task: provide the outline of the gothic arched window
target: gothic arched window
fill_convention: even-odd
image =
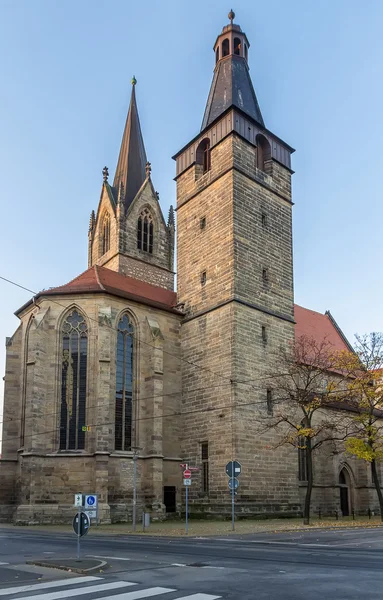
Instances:
[[[240,38],[234,38],[234,54],[237,55],[241,55],[241,42]]]
[[[85,435],[83,428],[86,423],[87,364],[88,330],[84,317],[74,308],[67,316],[63,323],[61,333],[61,397],[60,420],[60,450],[80,450],[85,448]]]
[[[265,171],[265,165],[266,161],[270,160],[271,156],[271,149],[270,144],[266,138],[262,134],[258,134],[256,138],[257,152],[257,168],[261,170],[261,171]]]
[[[103,221],[102,232],[102,255],[109,251],[110,247],[110,219],[109,214],[106,214]]]
[[[223,40],[222,45],[222,57],[229,55],[229,38],[228,40],[227,38]]]
[[[210,142],[209,138],[205,138],[205,139],[201,141],[197,148],[196,153],[196,163],[203,167],[203,174],[210,170],[211,166],[210,153]]]
[[[154,231],[153,220],[151,215],[148,209],[144,209],[141,213],[138,219],[137,226],[137,248],[146,252],[153,253],[153,243]]]
[[[133,335],[134,329],[128,315],[124,314],[120,319],[118,325],[117,339],[116,360],[116,391],[115,414],[115,449],[127,451],[131,450],[132,438],[132,407],[133,385]]]

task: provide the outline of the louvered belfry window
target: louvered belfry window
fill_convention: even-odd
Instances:
[[[132,440],[132,410],[133,388],[133,337],[134,329],[128,315],[124,314],[121,318],[118,325],[116,357],[116,390],[115,413],[115,449],[127,451],[131,450]]]
[[[138,249],[152,254],[153,252],[154,230],[152,217],[148,209],[144,209],[141,213],[138,219],[137,226],[137,247]]]
[[[65,318],[61,333],[62,338],[61,347],[61,399],[60,422],[60,450],[80,450],[85,448],[85,433],[82,429],[86,424],[87,362],[88,340],[88,330],[86,322],[80,312],[75,309]]]

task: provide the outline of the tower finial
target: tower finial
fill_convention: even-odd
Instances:
[[[102,174],[103,174],[103,178],[104,182],[107,182],[108,180],[109,173],[108,169],[109,168],[105,166],[103,169]]]
[[[148,178],[150,177],[151,171],[151,163],[148,161],[147,161],[145,166],[146,176]]]
[[[235,14],[233,10],[231,9],[228,15],[228,17],[232,26],[233,22],[233,21],[235,17]]]
[[[131,82],[132,86],[135,86],[137,82],[136,78],[134,77],[136,76],[133,76]]]

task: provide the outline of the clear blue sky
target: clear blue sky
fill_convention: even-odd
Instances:
[[[97,208],[105,163],[113,176],[130,95],[130,78],[137,76],[137,99],[148,157],[152,164],[152,177],[165,213],[175,200],[175,165],[170,157],[199,131],[214,66],[213,42],[227,20],[230,5],[218,0],[147,0],[143,3],[124,0],[0,0],[0,71],[1,259],[0,274],[34,290],[63,284],[87,268],[87,234],[90,210]],[[252,78],[267,127],[298,150],[293,156],[295,291],[296,303],[322,312],[329,308],[347,335],[383,329],[381,293],[383,198],[380,178],[383,168],[383,53],[381,39],[383,4],[382,0],[267,1],[239,0],[232,6],[251,43],[249,58]],[[4,374],[4,338],[13,334],[18,322],[13,314],[31,295],[0,280],[0,373]]]

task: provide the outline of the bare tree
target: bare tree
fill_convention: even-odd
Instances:
[[[348,385],[348,402],[355,411],[353,419],[354,423],[354,434],[346,441],[346,449],[350,454],[371,464],[372,479],[376,490],[380,507],[381,517],[383,522],[383,498],[377,465],[383,458],[383,334],[375,332],[361,336],[356,335],[355,353],[342,353],[340,357],[339,366],[343,371],[347,370],[350,374]]]
[[[268,430],[273,429],[277,434],[276,448],[288,444],[302,452],[307,473],[307,485],[303,513],[305,525],[310,523],[310,508],[313,485],[313,454],[326,443],[343,442],[350,434],[348,413],[344,411],[342,403],[345,387],[345,375],[339,368],[339,357],[333,346],[326,340],[319,342],[307,336],[297,338],[293,347],[280,349],[276,357],[277,368],[270,375],[270,383],[274,390],[273,415],[263,419],[262,426]]]

